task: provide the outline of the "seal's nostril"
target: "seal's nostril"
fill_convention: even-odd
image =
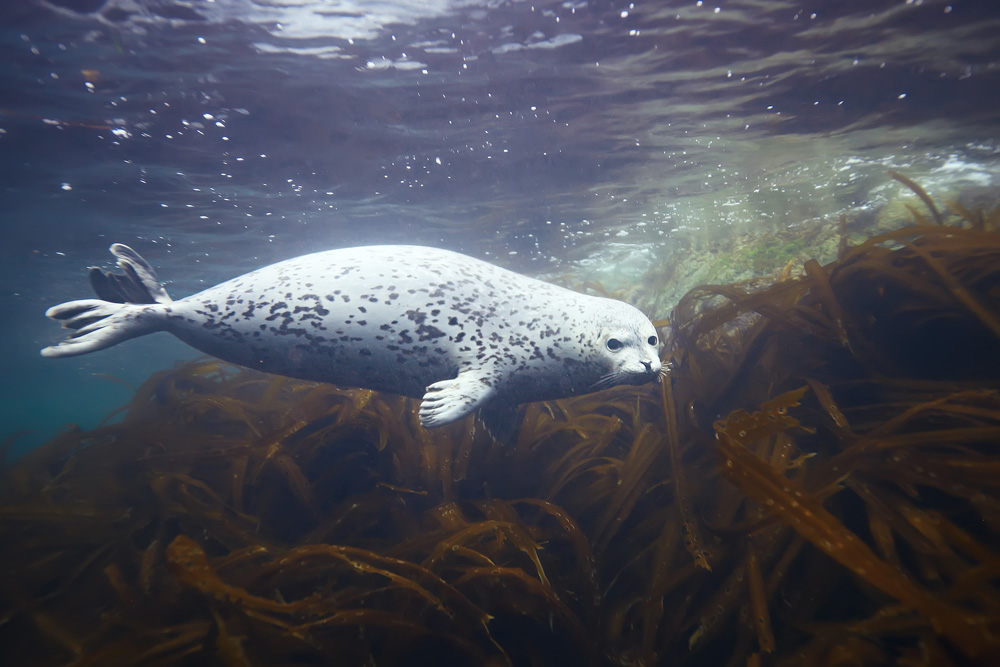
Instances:
[[[641,361],[647,372],[652,370],[652,362],[650,361]]]

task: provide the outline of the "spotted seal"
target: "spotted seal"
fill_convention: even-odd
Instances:
[[[99,299],[74,300],[48,309],[46,315],[74,331],[66,340],[40,351],[45,358],[87,354],[154,331],[168,331],[191,346],[228,362],[285,376],[396,393],[422,399],[418,416],[423,427],[442,426],[477,411],[494,434],[510,431],[517,404],[591,392],[615,385],[658,381],[661,370],[656,329],[646,316],[625,302],[582,294],[506,270],[475,258],[438,248],[396,245],[353,247],[310,254],[272,264],[174,302],[148,263],[130,247],[116,243],[110,248],[124,274],[90,268],[91,283]]]

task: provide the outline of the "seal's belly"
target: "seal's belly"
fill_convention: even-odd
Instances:
[[[427,386],[437,379],[454,376],[458,371],[458,366],[442,345],[423,345],[410,347],[392,342],[379,346],[379,339],[371,339],[358,329],[363,326],[334,318],[299,320],[280,320],[278,324],[258,318],[250,318],[231,324],[224,324],[212,330],[199,329],[197,325],[177,327],[171,330],[185,342],[206,353],[237,364],[271,373],[344,386],[363,387],[415,397],[422,396]]]
[[[349,386],[359,386],[419,397],[433,381],[456,376],[461,365],[473,363],[485,354],[484,342],[500,340],[511,308],[510,298],[492,282],[463,277],[461,268],[399,261],[388,267],[361,256],[355,264],[330,266],[311,261],[290,260],[245,275],[173,303],[170,309],[170,330],[188,344],[227,361],[273,373]]]

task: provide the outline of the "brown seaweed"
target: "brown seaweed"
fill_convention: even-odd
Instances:
[[[119,416],[90,431],[72,428],[3,470],[0,485],[0,659],[7,665],[280,665],[295,664],[612,665],[991,664],[1000,652],[1000,211],[973,211],[952,202],[945,214],[908,178],[893,175],[920,196],[937,225],[914,210],[915,226],[882,234],[852,247],[842,230],[838,260],[787,268],[774,283],[703,286],[689,292],[661,327],[670,374],[659,387],[619,387],[601,393],[526,407],[517,443],[499,446],[472,420],[429,432],[418,427],[414,401],[385,394],[294,381],[201,360],[156,374],[141,385]]]

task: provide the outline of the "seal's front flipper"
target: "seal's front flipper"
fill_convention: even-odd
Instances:
[[[519,406],[498,398],[488,402],[479,409],[477,416],[495,441],[505,445],[512,445],[516,439],[521,421]]]
[[[429,428],[446,425],[470,414],[495,395],[495,390],[491,383],[488,371],[481,368],[469,368],[461,371],[456,378],[433,383],[427,387],[419,411],[420,422],[424,427]]]

